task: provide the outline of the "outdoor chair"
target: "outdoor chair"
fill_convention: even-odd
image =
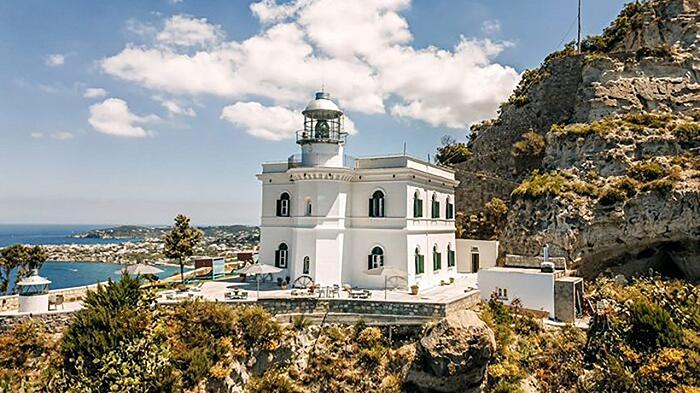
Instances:
[[[54,310],[57,310],[59,305],[61,306],[61,309],[65,309],[64,306],[64,295],[62,294],[57,294],[52,302],[51,300],[49,304],[49,310],[53,304]]]

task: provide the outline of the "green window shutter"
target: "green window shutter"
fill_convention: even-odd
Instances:
[[[415,274],[420,274],[424,273],[424,256],[416,253],[415,258]]]
[[[280,250],[275,250],[275,267],[279,267],[280,263]]]
[[[368,270],[372,269],[373,267],[373,261],[372,257],[374,257],[370,254],[369,256],[368,254]]]
[[[281,200],[276,200],[276,216],[278,216],[278,217],[282,215],[281,212]]]
[[[433,255],[433,270],[435,270],[436,271],[441,269],[441,254],[436,252],[434,252]]]
[[[454,267],[455,265],[455,251],[451,250],[448,253],[448,267]]]
[[[375,216],[374,211],[374,200],[375,199],[371,198],[369,200],[369,217],[373,217]]]
[[[421,199],[414,199],[414,216],[415,218],[419,218],[423,216],[422,210],[423,204]]]

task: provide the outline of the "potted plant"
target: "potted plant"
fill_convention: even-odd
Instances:
[[[449,279],[449,283],[452,284],[456,283],[455,282],[455,278],[454,277],[450,277]]]
[[[419,286],[418,284],[414,284],[410,286],[411,294],[412,295],[417,295],[419,290]]]

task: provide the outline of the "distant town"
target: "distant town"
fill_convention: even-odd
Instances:
[[[62,261],[105,262],[128,264],[135,263],[163,263],[168,261],[163,254],[164,245],[162,238],[169,228],[165,227],[152,227],[127,225],[93,230],[73,235],[74,238],[84,238],[128,240],[122,243],[96,244],[75,244],[49,245],[45,246],[49,256],[49,260]],[[195,255],[200,256],[232,258],[240,251],[249,250],[257,246],[259,239],[259,228],[253,226],[233,225],[231,226],[212,226],[200,227],[204,235],[203,241],[195,248]]]

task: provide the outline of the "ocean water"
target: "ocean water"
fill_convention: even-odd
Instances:
[[[73,238],[69,236],[95,229],[106,228],[110,226],[90,225],[45,225],[23,224],[0,224],[0,248],[17,243],[35,245],[66,244],[99,244],[122,243],[129,241],[139,241],[142,239],[121,239],[117,240],[111,239]]]
[[[128,241],[138,241],[142,239],[125,239],[121,240],[109,239],[94,239],[70,238],[71,235],[109,226],[91,225],[35,225],[13,224],[0,224],[0,247],[16,244],[42,245],[71,244],[98,244],[121,243]],[[71,262],[47,261],[42,268],[39,273],[53,282],[49,289],[57,289],[89,285],[111,279],[116,280],[121,275],[115,272],[121,270],[122,265],[110,263],[84,262]],[[163,278],[179,272],[179,268],[170,266],[159,266],[164,272],[158,275]],[[14,285],[13,279],[10,287]]]
[[[109,263],[83,262],[65,262],[49,261],[44,264],[40,270],[40,275],[52,281],[50,285],[50,289],[58,289],[90,285],[105,281],[109,279],[118,280],[122,274],[119,273],[124,265]],[[179,272],[179,267],[175,266],[157,266],[164,271],[157,275],[162,278],[170,276]],[[10,288],[14,286],[14,280],[11,280]]]

